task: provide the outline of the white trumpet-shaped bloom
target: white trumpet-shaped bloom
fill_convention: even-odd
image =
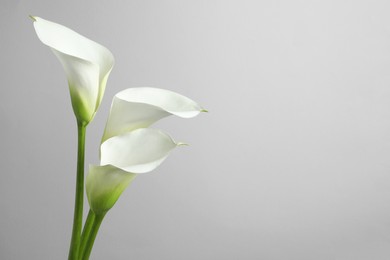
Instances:
[[[97,214],[103,213],[109,210],[115,203],[121,194],[135,177],[138,174],[149,172],[158,167],[167,157],[172,150],[180,144],[173,141],[171,137],[159,130],[146,128],[141,128],[125,134],[113,137],[105,141],[101,146],[101,161],[99,166],[90,165],[89,173],[87,177],[86,184],[87,195],[91,209]]]
[[[103,46],[62,25],[37,17],[31,17],[34,21],[34,27],[38,37],[42,43],[48,46],[59,60],[65,71],[69,86],[73,110],[78,120],[85,123],[91,122],[102,100],[108,77],[112,69],[114,62],[114,58],[111,52]]]
[[[184,118],[193,117],[206,110],[190,99],[186,97],[168,90],[143,87],[145,88],[131,88],[118,93],[113,100],[100,151],[100,165],[90,166],[89,173],[86,180],[86,185],[88,200],[91,208],[97,215],[106,212],[113,206],[119,197],[133,179],[139,174],[150,172],[160,165],[174,148],[181,144],[174,141],[166,134],[159,130],[146,128],[160,119],[170,115],[175,115]]]
[[[109,117],[106,126],[102,141],[106,140],[111,137],[117,135],[139,128],[144,128],[149,126],[160,119],[172,115],[184,118],[191,118],[196,116],[201,112],[206,112],[199,104],[188,98],[175,92],[163,89],[147,87],[139,87],[137,88],[130,88],[117,93],[113,100]]]

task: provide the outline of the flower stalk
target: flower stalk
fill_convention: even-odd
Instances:
[[[83,258],[84,252],[89,238],[95,219],[95,213],[91,210],[90,209],[85,223],[84,226],[81,238],[79,252],[79,260],[82,260]]]
[[[76,187],[75,196],[75,201],[74,214],[72,234],[69,253],[68,260],[78,260],[81,236],[83,213],[84,187],[84,171],[85,149],[85,140],[87,123],[78,121],[78,142],[77,165]]]
[[[88,238],[85,244],[84,251],[83,249],[82,255],[80,259],[83,260],[88,260],[92,251],[93,245],[102,222],[106,213],[98,214],[96,214],[91,211],[89,212],[94,215],[93,222],[91,226]]]

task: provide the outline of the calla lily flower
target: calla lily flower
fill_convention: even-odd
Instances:
[[[113,100],[109,117],[107,122],[100,153],[100,165],[91,165],[86,181],[86,189],[89,203],[92,210],[97,214],[105,213],[112,207],[126,188],[137,175],[151,171],[158,167],[167,157],[172,150],[183,143],[177,143],[168,135],[159,130],[146,128],[160,119],[170,115],[175,115],[185,118],[193,117],[206,110],[190,99],[174,92],[162,89],[146,88],[132,88],[119,92]]]
[[[148,87],[139,87],[137,88],[130,88],[117,93],[113,100],[110,113],[102,140],[102,142],[113,136],[122,134],[138,128],[143,128],[148,127],[157,121],[167,116],[174,115],[183,118],[191,118],[196,116],[201,112],[207,112],[199,104],[188,98],[175,92],[163,89]]]
[[[89,202],[91,208],[97,215],[108,211],[115,203],[119,197],[126,188],[137,175],[151,171],[158,167],[168,156],[171,151],[180,144],[173,141],[171,137],[159,130],[146,128],[141,128],[128,133],[110,138],[101,145],[101,159],[100,166],[91,165],[89,169],[89,173],[86,180],[86,189]]]
[[[34,27],[38,37],[42,43],[48,46],[59,60],[65,70],[69,86],[73,110],[79,122],[88,123],[92,120],[102,100],[108,77],[112,69],[114,62],[114,58],[111,52],[103,46],[87,38],[64,26],[38,17],[32,16],[34,23]]]

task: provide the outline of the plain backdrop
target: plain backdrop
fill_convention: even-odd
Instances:
[[[191,97],[211,112],[192,119],[168,118],[154,125],[191,146],[177,149],[161,167],[136,179],[105,218],[90,259],[188,260],[390,260],[390,1],[369,0],[240,0],[123,0],[119,1],[0,0],[0,137],[0,259],[9,260],[67,259],[72,224],[76,161],[76,126],[65,75],[60,64],[51,51],[38,40],[28,15],[34,15],[63,24],[109,48],[116,59],[99,112],[88,128],[86,163],[98,163],[99,142],[114,94],[128,87],[147,86],[165,88]]]

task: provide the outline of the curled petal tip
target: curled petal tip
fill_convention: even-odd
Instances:
[[[31,15],[29,15],[30,18],[35,22],[36,22],[36,17]]]

